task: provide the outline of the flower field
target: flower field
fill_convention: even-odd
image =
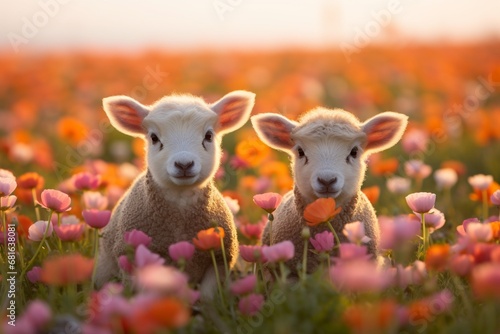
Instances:
[[[1,333],[424,333],[500,333],[500,97],[500,44],[494,42],[473,45],[409,46],[398,48],[368,47],[347,63],[341,51],[226,52],[171,53],[154,51],[126,55],[106,53],[55,53],[24,56],[0,55],[0,163]],[[114,95],[128,95],[147,105],[172,92],[191,93],[211,102],[238,88],[257,93],[253,113],[278,112],[291,119],[316,106],[345,108],[363,120],[388,109],[409,115],[409,124],[401,141],[394,148],[369,156],[367,176],[362,189],[377,211],[381,233],[379,260],[373,261],[364,244],[369,241],[361,222],[352,222],[337,232],[329,224],[341,210],[332,199],[318,199],[304,210],[304,249],[295,249],[290,241],[264,246],[260,242],[263,230],[285,193],[294,187],[288,157],[261,143],[250,124],[224,138],[222,162],[214,178],[235,218],[241,254],[234,268],[217,272],[218,284],[211,300],[205,300],[183,272],[186,264],[201,252],[224,254],[224,231],[215,225],[173,245],[164,245],[169,257],[164,259],[147,248],[154,236],[135,229],[122,236],[128,252],[118,259],[121,272],[132,277],[124,283],[113,282],[94,290],[94,271],[100,230],[109,222],[113,207],[145,167],[144,140],[125,136],[111,126],[102,108],[102,98]],[[297,252],[317,256],[321,265],[316,272],[306,273],[306,256],[298,268],[287,268],[287,263]],[[321,233],[314,233],[318,224],[331,227]],[[344,234],[351,243],[339,243],[338,233]]]

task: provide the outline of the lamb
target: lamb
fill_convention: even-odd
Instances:
[[[291,156],[295,184],[294,189],[285,195],[281,204],[274,213],[275,220],[272,225],[273,243],[289,240],[293,242],[296,250],[294,258],[287,263],[294,274],[303,256],[304,241],[301,236],[301,232],[306,223],[303,217],[304,208],[319,197],[333,197],[342,210],[331,222],[341,242],[348,242],[342,232],[344,225],[356,221],[364,222],[365,234],[372,240],[367,244],[368,252],[376,257],[378,252],[379,228],[374,208],[360,189],[366,172],[366,160],[369,154],[387,149],[399,141],[407,125],[408,116],[393,112],[383,112],[361,123],[352,113],[339,109],[316,108],[306,113],[296,122],[278,114],[268,113],[252,116],[251,122],[259,138],[270,147],[284,151]],[[308,265],[307,272],[313,272],[319,263],[319,258],[311,252],[308,256]],[[311,236],[328,229],[325,223],[310,229]],[[269,223],[263,232],[263,245],[270,245]]]
[[[146,139],[147,169],[136,180],[114,209],[110,222],[103,230],[98,257],[95,280],[97,288],[112,279],[120,272],[117,261],[119,256],[125,253],[124,233],[137,228],[152,237],[150,250],[161,255],[168,264],[172,262],[168,255],[168,246],[178,241],[192,240],[200,230],[213,227],[216,222],[225,232],[224,244],[228,262],[231,267],[235,264],[239,249],[233,217],[221,194],[214,186],[213,177],[220,163],[221,152],[220,145],[222,136],[241,127],[248,120],[256,95],[246,91],[233,91],[212,104],[208,104],[201,98],[189,95],[167,95],[149,107],[127,96],[114,96],[103,99],[103,107],[113,126],[123,133]],[[208,252],[197,251],[193,259],[186,264],[185,271],[193,283],[201,283],[202,296],[212,295],[215,290],[215,272]],[[221,273],[224,267],[221,251],[217,251],[217,262]]]

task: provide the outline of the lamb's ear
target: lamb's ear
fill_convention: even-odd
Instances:
[[[145,134],[145,130],[142,125],[143,120],[149,114],[149,109],[137,101],[127,96],[112,96],[103,99],[103,108],[111,122],[112,125],[118,130],[125,134],[137,137]]]
[[[251,121],[254,129],[261,140],[269,146],[278,150],[289,151],[294,145],[293,141],[291,138],[291,132],[299,123],[292,121],[281,115],[273,113],[265,113],[257,115],[251,117]]]
[[[365,151],[366,152],[372,153],[384,150],[390,148],[400,140],[408,123],[408,117],[402,114],[393,112],[383,112],[369,119],[363,123],[362,128],[367,136]]]
[[[240,91],[234,91],[227,94],[209,107],[218,115],[218,119],[215,130],[218,134],[223,134],[237,130],[247,122],[255,102],[255,94],[247,91],[238,90]]]

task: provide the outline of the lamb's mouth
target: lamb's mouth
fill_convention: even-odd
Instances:
[[[340,195],[341,191],[342,190],[337,190],[339,191],[315,191],[315,192],[318,197],[325,198],[331,197],[332,198],[336,198]]]
[[[170,180],[171,178],[172,182],[180,186],[186,186],[194,184],[198,179],[199,174],[182,174],[178,175],[170,175]]]

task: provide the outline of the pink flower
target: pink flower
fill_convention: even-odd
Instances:
[[[391,193],[398,194],[406,194],[410,190],[411,182],[409,179],[396,176],[393,177],[389,178],[388,177],[386,184],[386,186]]]
[[[24,312],[22,316],[23,319],[28,320],[32,324],[34,328],[40,330],[51,320],[52,316],[52,312],[49,306],[44,302],[40,300],[34,300],[29,303]]]
[[[493,181],[493,177],[490,175],[478,174],[468,178],[468,181],[471,186],[475,189],[482,191],[483,190],[487,190]]]
[[[496,263],[485,263],[480,265],[475,266],[473,270],[471,275],[472,287],[474,293],[477,298],[482,299],[490,299],[495,300],[500,298],[500,266]]]
[[[328,231],[325,230],[325,231],[321,233],[317,233],[314,237],[315,238],[310,238],[310,241],[314,248],[317,252],[329,252],[333,249],[334,245],[334,237],[332,233]]]
[[[415,216],[404,215],[400,215],[395,217],[379,216],[380,236],[380,248],[385,250],[398,248],[416,237],[419,233],[421,229],[421,221],[417,218],[411,219]]]
[[[11,195],[14,190],[16,189],[17,185],[15,178],[12,173],[8,172],[9,173],[4,173],[0,174],[0,197],[7,196]]]
[[[435,181],[438,189],[448,189],[452,187],[456,183],[458,179],[458,175],[454,169],[448,168],[443,168],[435,171],[434,176]]]
[[[148,247],[152,240],[152,238],[148,236],[148,235],[141,231],[136,229],[133,229],[133,230],[125,232],[124,235],[124,241],[128,244],[136,248],[141,244],[147,247]]]
[[[34,284],[39,282],[40,280],[41,272],[42,268],[38,266],[34,266],[31,270],[26,273],[26,275],[29,281]]]
[[[252,316],[258,313],[262,307],[264,303],[264,296],[260,294],[251,294],[242,298],[241,298],[238,304],[238,307],[241,313],[245,316]]]
[[[15,205],[17,198],[17,197],[13,195],[9,195],[9,196],[0,197],[0,211],[6,211],[10,209]]]
[[[62,213],[71,210],[71,198],[66,194],[58,190],[53,189],[44,190],[41,194],[41,205],[45,208],[53,211],[57,213]]]
[[[240,245],[239,250],[240,250],[240,254],[241,256],[245,261],[253,263],[258,262],[262,263],[267,262],[267,258],[265,257],[263,253],[263,248],[265,247],[260,246],[244,245]]]
[[[400,288],[405,290],[408,285],[412,284],[412,267],[408,266],[404,269],[402,265],[399,264],[395,267],[389,268],[389,273],[390,271],[393,276],[394,284]]]
[[[426,213],[424,214],[425,218],[425,224],[428,229],[429,233],[433,233],[435,230],[439,229],[444,226],[445,222],[445,218],[443,213],[435,208],[431,211],[433,212]],[[418,216],[417,216],[421,221],[421,217],[419,214]]]
[[[432,170],[431,166],[424,164],[422,161],[418,160],[409,160],[411,161],[407,161],[404,165],[405,173],[410,177],[417,179],[423,179],[427,177],[431,174]]]
[[[187,276],[173,267],[165,266],[158,264],[149,264],[149,265],[142,267],[136,271],[135,280],[138,287],[144,290],[178,295],[187,291],[188,287],[188,280]]]
[[[268,262],[274,263],[287,261],[293,258],[295,251],[294,245],[291,241],[288,240],[275,244],[271,246],[263,247],[262,252]]]
[[[409,265],[411,276],[411,284],[418,285],[420,285],[424,283],[427,277],[427,270],[424,262],[419,260],[416,260],[410,267]]]
[[[343,233],[348,239],[351,242],[357,244],[364,243],[368,243],[371,239],[365,235],[365,231],[364,224],[361,222],[357,221],[355,222],[349,223],[344,226]]]
[[[161,256],[157,254],[152,252],[147,248],[143,245],[142,244],[137,247],[135,254],[135,265],[137,268],[141,268],[146,266],[147,265],[163,265],[165,261]]]
[[[76,174],[73,177],[75,188],[79,190],[94,190],[98,188],[100,184],[100,178],[87,172],[84,172]]]
[[[460,236],[467,236],[467,233],[466,233],[468,225],[472,223],[481,223],[479,219],[475,218],[467,218],[469,219],[465,219],[462,223],[462,225],[456,227],[456,229],[457,231]]]
[[[406,201],[412,211],[422,214],[422,213],[426,213],[432,210],[435,204],[436,196],[434,193],[422,192],[414,193],[406,196]]]
[[[426,150],[429,137],[428,133],[419,129],[413,129],[406,132],[403,137],[401,142],[403,149],[406,153],[411,153],[420,151],[424,152]]]
[[[366,246],[362,245],[358,245],[350,243],[341,243],[339,247],[339,258],[334,260],[338,262],[342,261],[357,260],[362,260],[367,259],[371,256],[367,254],[367,250]]]
[[[46,221],[38,221],[29,227],[28,234],[28,238],[33,241],[41,241],[45,232],[46,228],[47,229],[47,233],[46,235],[47,237],[51,235],[53,231],[53,226]]]
[[[60,226],[56,225],[52,226],[57,236],[63,241],[76,241],[80,240],[85,230],[85,225],[83,224],[61,224]]]
[[[254,195],[253,198],[254,203],[266,211],[266,212],[271,213],[275,211],[275,210],[280,204],[282,200],[282,196],[280,194],[274,193],[266,193],[262,194]]]
[[[251,292],[255,289],[257,281],[257,278],[255,274],[252,274],[233,282],[230,287],[230,290],[232,294],[237,295],[241,295],[246,294]]]
[[[491,195],[490,200],[491,201],[493,205],[500,206],[500,190],[497,190]]]
[[[455,274],[459,276],[468,276],[470,273],[474,265],[474,258],[472,255],[466,254],[460,254],[451,259],[449,266],[451,271]]]
[[[263,216],[261,220],[257,223],[253,224],[247,223],[240,224],[239,227],[240,232],[246,237],[250,239],[256,240],[260,240],[261,239],[264,228],[267,222],[267,217]]]
[[[228,196],[224,196],[223,198],[230,210],[233,215],[235,215],[239,212],[240,208],[239,204],[237,199],[234,199]]]
[[[118,262],[119,266],[125,273],[130,274],[133,272],[133,266],[126,255],[121,255],[120,257],[119,255]]]
[[[343,261],[330,268],[329,274],[332,282],[338,290],[347,292],[366,293],[376,293],[386,288],[391,284],[393,275],[390,271],[383,271],[378,269],[377,265],[374,261],[362,260],[354,260],[350,261]]]
[[[181,260],[185,261],[189,261],[193,257],[195,250],[195,246],[189,242],[185,241],[181,241],[176,243],[169,246],[168,249],[169,255],[173,260],[177,262]]]
[[[108,198],[100,193],[99,192],[89,191],[85,191],[82,197],[86,209],[105,210],[108,206]]]
[[[236,170],[241,169],[245,169],[249,167],[249,164],[244,160],[237,156],[232,156],[229,162],[229,163],[232,168]]]
[[[493,237],[493,231],[491,227],[491,224],[485,224],[474,222],[473,223],[469,223],[467,226],[466,233],[473,241],[480,242],[486,242],[490,241]]]
[[[91,227],[99,229],[104,227],[108,224],[111,217],[111,211],[107,210],[105,210],[101,211],[92,209],[93,210],[83,210],[82,213],[84,219],[87,224]]]

